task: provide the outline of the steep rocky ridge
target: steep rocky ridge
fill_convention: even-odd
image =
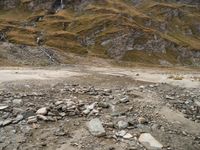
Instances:
[[[181,64],[192,65],[200,65],[200,2],[196,0],[123,0],[51,0],[47,1],[43,0],[5,0],[0,2],[0,31],[2,35],[0,39],[13,43],[22,45],[50,47],[61,52],[74,53],[80,55],[86,55],[102,57],[108,57],[116,59],[147,63],[167,65]]]

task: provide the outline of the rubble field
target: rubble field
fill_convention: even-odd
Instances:
[[[0,150],[147,150],[157,150],[161,149],[168,150],[200,150],[200,75],[198,70],[188,70],[176,71],[164,69],[146,68],[128,68],[124,69],[118,68],[104,68],[88,66],[65,66],[67,67],[51,68],[1,68],[0,73]]]

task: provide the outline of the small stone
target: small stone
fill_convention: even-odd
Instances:
[[[64,103],[62,102],[64,101],[58,101],[54,104],[57,106]]]
[[[123,121],[119,121],[117,124],[119,129],[126,129],[128,126],[128,122]]]
[[[140,124],[144,124],[148,122],[147,121],[144,117],[139,117],[138,120],[139,125]]]
[[[139,138],[139,142],[143,145],[149,150],[158,150],[163,148],[163,145],[156,140],[150,133],[144,133],[142,134],[141,134]]]
[[[129,102],[129,101],[128,97],[125,97],[121,99],[120,100],[121,103],[125,103]]]
[[[41,115],[46,115],[47,113],[48,112],[46,107],[42,107],[44,108],[40,108],[36,113],[36,114]]]
[[[14,99],[13,102],[14,105],[18,105],[18,106],[22,105],[23,102],[22,99]]]
[[[62,117],[65,117],[66,115],[66,113],[64,112],[62,112],[58,114]]]
[[[0,105],[0,111],[3,110],[7,109],[9,106],[5,105]]]
[[[156,86],[152,85],[149,85],[150,88],[154,88]]]
[[[92,119],[89,123],[88,121],[87,126],[91,134],[98,137],[105,136],[106,134],[105,130],[101,122],[98,118],[94,118],[96,119]]]
[[[21,121],[21,119],[22,121],[24,117],[22,117],[24,116],[20,114],[18,115],[17,116],[13,121],[14,125],[15,124]]]
[[[127,132],[124,130],[122,130],[116,133],[117,138],[118,137],[124,137],[122,136],[126,135]]]
[[[89,114],[91,110],[87,109],[83,111],[83,114],[88,115]]]
[[[142,89],[146,88],[143,86],[138,87],[141,89]]]
[[[42,115],[37,115],[37,119],[47,121],[48,119],[46,116]]]
[[[126,134],[122,137],[125,139],[129,139],[134,137],[129,133]]]
[[[87,109],[91,110],[94,109],[97,103],[98,102],[95,102],[90,105],[86,106],[86,110]]]
[[[167,95],[166,94],[165,98],[170,100],[174,100],[174,97]]]
[[[98,106],[104,108],[109,108],[110,105],[108,103],[104,102],[100,102],[99,104],[98,102]]]
[[[27,123],[30,124],[38,122],[37,121],[37,116],[30,116],[32,117],[28,117],[28,119]]]

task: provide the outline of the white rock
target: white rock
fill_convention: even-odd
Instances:
[[[38,122],[37,121],[37,116],[30,116],[32,117],[28,117],[28,119],[27,123],[30,124]]]
[[[127,132],[124,130],[122,130],[116,133],[117,138],[118,137],[123,137]]]
[[[143,89],[145,88],[145,86],[141,86],[138,88]]]
[[[55,104],[57,106],[64,103],[62,102],[64,101],[56,101]]]
[[[139,138],[139,142],[143,145],[149,150],[157,150],[162,149],[163,145],[156,140],[150,133],[144,133],[142,134],[141,134]]]
[[[7,119],[5,120],[4,120],[2,125],[4,126],[8,125],[12,123],[12,119]]]
[[[124,135],[123,138],[125,139],[129,139],[133,137],[130,133],[128,133]]]
[[[43,115],[42,115],[37,115],[37,118],[40,120],[44,120],[45,121],[49,119],[45,116]]]
[[[93,108],[94,110],[95,105],[96,107],[97,102],[96,102],[92,103],[92,104],[87,106],[86,109],[92,110]]]
[[[172,100],[176,99],[174,97],[167,95],[166,94],[166,99]]]
[[[41,108],[36,112],[36,114],[41,115],[46,115],[47,113],[47,108],[45,107]]]
[[[96,119],[92,119],[89,123],[88,121],[87,126],[91,134],[98,137],[103,136],[106,134],[105,130],[101,122],[98,118],[94,118]]]
[[[10,106],[4,105],[0,105],[0,110],[3,110],[8,108]]]

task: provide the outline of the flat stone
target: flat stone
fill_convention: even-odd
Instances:
[[[124,137],[122,136],[126,135],[127,132],[124,130],[122,130],[118,132],[115,134],[117,137]]]
[[[13,121],[14,124],[19,122],[24,119],[23,115],[20,114],[18,115],[17,116]]]
[[[3,121],[2,126],[4,126],[8,125],[12,123],[12,119],[7,119]]]
[[[4,105],[0,105],[0,110],[4,110],[8,108],[10,106]]]
[[[117,124],[119,129],[126,129],[128,126],[128,122],[123,121],[119,121],[118,124]]]
[[[142,134],[141,134],[139,138],[139,142],[143,145],[149,150],[159,150],[163,148],[163,145],[156,140],[150,133],[144,133]]]
[[[58,101],[54,103],[56,104],[54,105],[59,106],[57,105],[63,104],[63,101]]]
[[[133,137],[130,133],[128,133],[124,135],[123,138],[125,139],[129,139]]]
[[[42,107],[44,108],[40,108],[36,113],[36,114],[41,115],[46,115],[47,113],[48,112],[46,107]]]
[[[125,97],[121,99],[120,100],[121,103],[125,103],[129,102],[129,101],[128,97]]]
[[[38,122],[37,121],[37,116],[30,116],[32,117],[28,117],[28,119],[27,123],[30,124]]]
[[[175,98],[171,96],[167,95],[166,94],[165,98],[170,100],[174,100]]]
[[[41,120],[47,121],[48,119],[46,116],[42,115],[37,115],[37,117],[40,121]]]
[[[95,136],[100,137],[106,135],[105,129],[104,128],[101,122],[98,118],[94,118],[96,119],[93,119],[87,123],[87,126],[91,134]]]

